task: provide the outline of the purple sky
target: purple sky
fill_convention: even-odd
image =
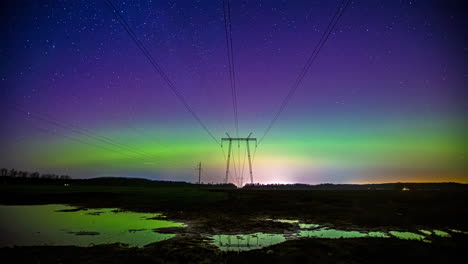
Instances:
[[[370,160],[363,170],[355,170],[344,164],[356,162],[349,158],[336,159],[348,150],[345,142],[360,141],[363,147],[371,143],[383,153],[381,143],[369,142],[373,135],[380,135],[380,142],[390,142],[385,136],[397,133],[399,137],[423,137],[436,156],[427,157],[427,151],[419,149],[410,155],[413,159],[422,161],[410,169],[433,170],[425,167],[435,159],[450,160],[450,165],[442,164],[434,170],[442,170],[442,180],[467,181],[465,162],[466,102],[466,58],[464,10],[463,1],[352,1],[284,112],[265,140],[267,154],[276,153],[276,158],[268,157],[266,164],[277,158],[312,163],[321,153],[310,154],[298,147],[291,147],[298,141],[305,141],[304,148],[317,141],[314,137],[326,135],[318,144],[331,151],[325,159],[334,165],[320,167],[323,173],[318,180],[344,182],[373,181],[357,177],[375,171]],[[39,149],[48,149],[60,136],[77,137],[74,133],[47,123],[34,120],[14,108],[10,104],[25,110],[46,115],[109,137],[134,149],[146,149],[141,142],[160,142],[175,151],[177,142],[189,141],[210,144],[210,139],[188,113],[140,51],[104,2],[100,1],[12,1],[2,4],[2,33],[0,79],[2,90],[2,122],[8,126],[0,134],[0,140],[7,151],[0,156],[0,166],[32,170],[66,172],[75,177],[91,177],[106,174],[159,178],[164,167],[150,171],[137,167],[114,169],[96,155],[96,163],[74,163],[71,153],[68,167],[54,163],[56,152],[47,152],[49,160],[40,160],[41,152],[32,144],[39,144]],[[261,137],[326,27],[341,1],[231,1],[233,47],[238,97],[240,134]],[[218,138],[223,137],[225,132],[234,133],[232,106],[227,63],[222,1],[126,1],[114,0],[114,4],[190,105]],[[317,178],[258,175],[265,182],[287,182],[293,179],[315,183]],[[383,171],[400,170],[399,163],[392,158],[393,163],[375,165]],[[211,175],[220,174],[223,161],[213,161],[207,157],[207,163],[212,164]],[[64,153],[73,152],[74,145],[61,142]],[[42,133],[36,126],[59,133],[55,137]],[[395,147],[392,157],[404,154],[404,148]],[[352,139],[334,135],[349,130]],[[177,180],[191,180],[190,176],[181,172]],[[338,166],[342,175],[330,177]],[[340,142],[340,147],[334,148],[326,142]],[[189,151],[194,161],[201,158]],[[426,180],[408,176],[408,180]],[[129,127],[136,132],[129,136]],[[127,137],[114,135],[119,131]],[[211,176],[213,181],[223,177]],[[93,142],[105,146],[104,142]]]

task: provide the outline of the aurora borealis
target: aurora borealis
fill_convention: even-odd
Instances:
[[[464,38],[464,1],[352,1],[288,106],[266,139],[257,149],[254,162],[254,181],[264,183],[373,183],[403,181],[434,182],[468,182],[466,140],[466,48]],[[223,182],[225,162],[222,151],[197,124],[150,65],[102,0],[89,1],[13,1],[2,3],[1,86],[1,142],[0,167],[66,174],[76,178],[107,176],[138,177],[179,181],[197,181],[195,166],[200,160],[204,167],[203,182]],[[232,1],[233,44],[239,109],[240,135],[260,137],[303,66],[340,1]],[[123,16],[199,116],[219,138],[235,134],[224,37],[222,1],[114,1]],[[76,126],[125,145],[117,147],[34,117],[44,114],[64,124]],[[235,160],[237,168],[245,162]]]

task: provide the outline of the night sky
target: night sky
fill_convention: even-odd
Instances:
[[[256,150],[254,162],[254,181],[264,183],[355,183],[409,181],[447,181],[468,182],[467,163],[466,117],[467,49],[465,40],[464,1],[391,1],[363,0],[351,2],[291,100],[270,132]],[[86,1],[2,1],[0,86],[1,94],[0,166],[24,170],[68,174],[75,178],[119,176],[195,182],[198,178],[195,168],[200,161],[204,170],[202,182],[220,182],[224,180],[225,161],[221,149],[184,107],[121,25],[104,0]],[[231,1],[232,34],[239,120],[239,136],[261,137],[307,60],[339,5],[341,0],[287,1]],[[236,135],[228,66],[222,1],[131,1],[113,0],[115,6],[191,107],[217,138]],[[244,158],[245,148],[234,146],[232,181],[241,174],[238,167],[248,166]]]

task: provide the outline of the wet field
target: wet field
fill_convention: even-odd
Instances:
[[[141,247],[148,244],[172,238],[176,234],[163,234],[153,231],[161,228],[185,226],[183,224],[156,218],[163,218],[160,214],[137,213],[131,212],[123,212],[116,208],[88,209],[81,209],[64,205],[24,205],[22,206],[0,206],[0,223],[2,236],[0,240],[0,247],[10,246],[33,246],[50,245],[61,246],[65,245],[82,246],[90,246],[104,244],[122,243],[132,247]]]
[[[131,258],[133,263],[235,263],[239,262],[248,263],[266,259],[274,263],[338,263],[377,263],[411,262],[423,260],[432,263],[463,256],[468,242],[467,225],[466,192],[430,191],[411,192],[391,191],[274,191],[210,190],[194,186],[186,187],[58,186],[2,186],[0,211],[1,223],[0,253],[6,259],[15,258],[14,262],[89,263],[113,262],[124,263]]]
[[[29,246],[80,246],[84,247],[117,243],[126,245],[130,247],[142,247],[157,242],[173,238],[176,234],[159,233],[158,230],[168,230],[172,227],[182,227],[178,231],[179,235],[187,235],[183,232],[188,225],[168,220],[164,215],[157,213],[153,214],[122,211],[116,208],[106,208],[96,209],[78,208],[65,205],[9,205],[0,207],[0,223],[2,236],[0,240],[0,247]],[[373,238],[394,238],[406,240],[414,240],[432,244],[432,238],[451,238],[453,234],[458,235],[468,235],[467,231],[452,229],[447,230],[421,229],[414,232],[404,231],[384,230],[380,227],[381,231],[341,230],[315,224],[303,224],[299,220],[281,219],[263,219],[266,223],[270,222],[286,223],[297,229],[296,233],[278,234],[260,232],[248,234],[204,234],[205,243],[214,245],[223,251],[245,251],[259,249],[292,240],[303,238],[334,239]]]

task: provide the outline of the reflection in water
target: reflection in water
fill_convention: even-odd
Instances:
[[[335,239],[340,238],[354,238],[365,237],[368,235],[367,234],[356,231],[347,231],[332,229],[324,228],[322,228],[318,230],[302,230],[299,232],[299,236],[303,237],[307,237],[328,238]]]
[[[367,234],[369,237],[380,238],[388,238],[391,237],[387,234],[383,232],[370,232]]]
[[[468,235],[468,232],[455,229],[450,229],[451,232],[455,233]]]
[[[433,230],[433,231],[436,236],[445,237],[450,237],[452,236],[448,233],[444,231],[438,230]]]
[[[299,226],[300,229],[312,229],[317,228],[321,225],[315,224],[308,224],[300,223]]]
[[[324,227],[317,229],[311,229],[319,227],[318,225],[312,224],[299,224],[301,229],[296,236],[301,237],[331,239],[370,238],[389,238],[392,236],[399,239],[420,241],[428,243],[432,243],[432,241],[425,238],[434,235],[444,237],[450,237],[451,235],[447,232],[439,230],[435,230],[431,231],[422,229],[418,231],[425,235],[409,232],[393,231],[385,232],[371,231],[369,232],[341,230]],[[274,234],[254,233],[256,234],[242,235],[216,235],[212,236],[213,241],[212,243],[222,250],[225,251],[244,251],[256,249],[280,243],[286,241],[285,236],[280,234]],[[467,233],[463,231],[451,229],[450,231],[454,233]]]
[[[266,219],[269,220],[276,222],[285,223],[294,224],[299,223],[299,220],[282,219],[281,219]]]
[[[265,247],[280,243],[286,241],[285,236],[281,234],[254,233],[253,234],[239,235],[215,235],[211,237],[213,240],[212,244],[213,244],[223,251],[246,251]]]
[[[420,232],[426,235],[432,235],[432,232],[428,230],[424,230],[423,229],[419,230]]]
[[[113,209],[103,209],[73,210],[73,207],[62,205],[35,205],[33,206],[0,206],[0,247],[16,245],[20,246],[41,245],[64,245],[87,246],[95,244],[123,243],[136,247],[140,247],[150,243],[172,238],[174,234],[161,234],[153,231],[153,229],[184,226],[184,224],[163,220],[152,220],[148,219],[159,215],[155,214],[124,212]]]
[[[412,232],[405,232],[393,231],[389,231],[389,233],[397,238],[408,240],[416,240],[423,241],[425,237],[422,235],[417,234]]]
[[[87,246],[97,244],[122,243],[131,246],[138,247],[174,237],[174,234],[163,234],[152,231],[155,229],[169,227],[183,227],[185,224],[163,220],[161,215],[120,211],[116,209],[79,209],[64,205],[7,206],[0,206],[0,247],[10,246],[53,245],[66,245]],[[273,221],[292,224],[300,228],[297,234],[290,237],[303,237],[333,239],[344,238],[387,238],[391,236],[401,239],[421,241],[431,243],[425,238],[437,236],[445,238],[451,236],[448,232],[440,230],[419,230],[420,234],[409,232],[391,231],[387,232],[377,232],[349,231],[333,229],[315,224],[309,224],[301,223],[297,220],[279,219]],[[287,241],[284,234],[254,233],[252,234],[226,235],[212,235],[212,244],[225,251],[243,251],[262,248]],[[467,234],[468,232],[454,229],[450,229],[450,233]]]
[[[299,226],[299,230],[296,236],[289,237],[289,239],[296,237],[321,238],[327,239],[354,238],[388,238],[392,237],[407,240],[415,240],[429,243],[433,242],[426,237],[436,236],[445,237],[451,237],[450,233],[440,230],[433,230],[433,231],[421,229],[418,231],[424,235],[411,232],[391,231],[387,232],[371,231],[367,232],[359,231],[350,231],[333,229],[315,224],[308,224],[302,223],[298,220],[282,219],[267,219],[265,220],[290,224]],[[255,233],[257,234],[243,235],[217,235],[213,236],[213,244],[222,250],[227,251],[242,251],[256,249],[279,243],[287,240],[283,235],[275,234],[271,234]],[[454,229],[450,229],[451,233],[468,234],[468,232]]]
[[[367,235],[366,233],[362,233],[357,231],[347,231],[332,229],[324,228],[320,228],[322,229],[314,230],[300,230],[299,235],[301,237],[306,237],[327,238],[334,239],[343,238],[355,238],[366,237]]]

